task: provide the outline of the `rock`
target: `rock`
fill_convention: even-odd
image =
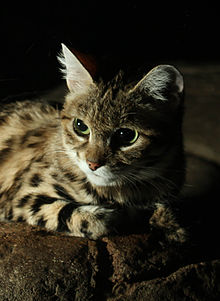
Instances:
[[[209,262],[204,262],[196,264],[192,264],[184,267],[166,277],[157,278],[147,281],[138,282],[130,284],[126,284],[118,288],[118,296],[108,300],[121,301],[137,301],[142,300],[153,301],[172,300],[191,301],[189,300],[198,301],[204,301],[211,300],[209,301],[219,300],[220,294],[220,286],[219,282],[220,270],[220,260],[214,260]]]
[[[95,279],[97,272],[97,262],[98,250],[95,242],[87,240],[49,233],[41,229],[32,227],[25,224],[7,223],[1,224],[0,237],[0,300],[46,300],[90,300],[94,294],[96,287]]]
[[[93,241],[81,238],[69,237],[62,234],[47,232],[39,228],[20,223],[0,223],[0,300],[16,301],[45,300],[75,300],[79,301],[96,300],[129,300],[133,301],[148,300],[213,300],[206,297],[220,298],[220,285],[219,281],[220,271],[220,260],[210,260],[204,261],[204,254],[196,247],[187,245],[182,246],[163,244],[156,234],[132,234],[124,236],[106,237],[97,241]]]

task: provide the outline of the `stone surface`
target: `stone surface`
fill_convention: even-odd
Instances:
[[[62,235],[49,234],[43,230],[20,224],[5,223],[1,224],[0,237],[0,300],[90,300],[95,288],[95,276],[97,272],[97,261],[98,251],[94,242],[81,239],[67,237]]]
[[[124,285],[119,292],[118,296],[108,300],[121,301],[128,301],[145,300],[150,301],[179,300],[183,301],[196,300],[196,301],[219,300],[220,292],[220,286],[219,282],[220,272],[220,262],[216,260],[208,262],[188,265],[180,269],[166,277],[158,278],[151,280]]]
[[[50,233],[39,228],[20,223],[0,223],[0,300],[20,300],[24,301],[37,300],[110,300],[150,300],[219,300],[220,294],[220,259],[213,258],[197,246],[187,244],[181,246],[165,244],[157,234],[133,234],[125,236],[106,237],[101,240],[95,241],[80,238],[68,237],[62,234]]]

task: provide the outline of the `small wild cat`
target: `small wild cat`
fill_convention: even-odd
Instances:
[[[184,165],[181,128],[183,105],[183,78],[175,68],[169,65],[160,65],[153,69],[136,84],[122,87],[120,79],[111,84],[95,83],[89,73],[66,46],[62,44],[62,54],[59,59],[63,66],[69,92],[66,97],[62,111],[58,111],[46,103],[25,101],[7,105],[1,109],[0,118],[0,220],[25,221],[32,225],[39,225],[51,230],[66,232],[72,235],[96,239],[119,229],[123,223],[135,222],[140,212],[146,209],[153,212],[149,222],[154,226],[165,229],[171,239],[182,240],[184,236],[184,230],[175,222],[169,204],[178,194],[184,178]]]

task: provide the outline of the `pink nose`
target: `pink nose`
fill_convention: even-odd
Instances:
[[[86,161],[90,169],[93,171],[97,170],[97,169],[102,165],[96,162],[94,162],[87,160]]]

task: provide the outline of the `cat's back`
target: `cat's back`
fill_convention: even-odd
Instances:
[[[17,102],[5,105],[0,107],[0,169],[7,162],[14,160],[18,160],[21,161],[31,159],[35,153],[41,154],[50,144],[50,139],[55,135],[59,127],[59,114],[57,110],[48,104],[38,101],[24,101],[22,102]]]
[[[15,102],[7,104],[0,104],[0,129],[5,126],[9,126],[15,123],[19,125],[25,124],[26,126],[33,127],[43,123],[48,124],[55,118],[53,117],[58,117],[58,112],[54,107],[49,104],[45,102],[40,100],[32,101],[27,100],[25,101]]]

